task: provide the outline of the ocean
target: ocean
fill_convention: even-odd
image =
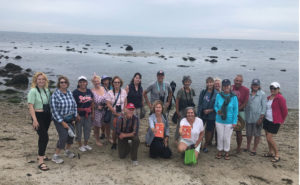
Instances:
[[[11,58],[7,59],[0,59],[0,67],[10,62],[17,64],[24,68],[30,68],[34,71],[41,71],[46,73],[50,79],[56,81],[58,75],[66,75],[71,81],[70,89],[73,90],[77,84],[77,78],[82,75],[91,79],[94,72],[100,76],[104,74],[111,76],[119,75],[127,85],[136,71],[142,73],[142,85],[144,89],[151,83],[156,80],[156,74],[158,70],[165,70],[165,80],[169,82],[174,81],[177,83],[176,91],[182,87],[182,77],[185,75],[190,75],[192,79],[192,88],[194,88],[197,96],[196,103],[200,92],[205,86],[205,79],[210,76],[223,79],[228,78],[233,82],[234,77],[238,74],[244,75],[244,85],[249,88],[253,78],[260,78],[262,90],[268,95],[270,94],[269,87],[271,82],[276,81],[281,84],[281,92],[286,99],[289,108],[298,108],[299,101],[299,61],[299,54],[298,41],[274,41],[252,40],[211,39],[189,38],[164,38],[121,36],[108,36],[65,34],[33,33],[9,32],[0,32],[0,50],[6,50],[10,53],[0,53]],[[133,46],[133,51],[125,51],[126,44]],[[17,55],[23,56],[21,60],[16,60],[12,59]],[[213,60],[212,56],[216,59],[217,63],[211,63],[206,60]],[[183,58],[193,57],[197,60],[184,60]],[[66,51],[67,48],[74,48],[74,51]],[[217,50],[211,50],[212,47],[217,47]],[[93,87],[90,81],[89,88]],[[6,88],[2,85],[1,89]]]

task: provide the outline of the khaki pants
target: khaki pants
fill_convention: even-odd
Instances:
[[[119,156],[121,159],[125,158],[128,154],[130,151],[131,155],[131,160],[136,162],[137,158],[138,149],[140,141],[138,137],[139,136],[134,136],[136,137],[124,138],[121,140],[119,137],[118,140],[118,148]],[[131,140],[131,147],[130,144],[128,142],[128,140]]]

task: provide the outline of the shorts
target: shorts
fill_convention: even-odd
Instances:
[[[247,123],[246,126],[246,133],[247,137],[255,136],[256,137],[261,136],[261,133],[262,125],[258,126],[257,127],[256,123]]]
[[[245,113],[244,111],[240,111],[238,115],[238,120],[236,125],[234,129],[234,131],[239,132],[240,132],[244,129],[245,125],[245,120],[244,122],[245,118]]]
[[[268,132],[273,134],[277,134],[280,127],[280,124],[275,124],[272,122],[266,119],[264,119],[263,124],[263,129]]]
[[[180,141],[181,142],[185,143],[187,146],[190,146],[194,144],[191,140],[181,138]],[[201,143],[194,149],[199,153],[200,153],[200,151]]]
[[[213,132],[215,128],[215,120],[209,120],[203,119],[203,123],[207,125],[206,126],[205,130],[211,132]]]

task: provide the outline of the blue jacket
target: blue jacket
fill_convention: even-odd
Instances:
[[[233,96],[230,101],[227,107],[227,116],[226,120],[222,120],[221,116],[217,114],[216,115],[216,122],[226,124],[237,124],[238,116],[238,101],[237,96]],[[220,93],[218,94],[217,94],[215,103],[214,108],[216,112],[217,113],[221,108],[224,102],[224,98],[222,97]],[[222,95],[229,96],[229,94],[224,94]],[[221,93],[223,93],[222,91]]]

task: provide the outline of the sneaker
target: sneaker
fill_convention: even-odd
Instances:
[[[206,153],[208,152],[208,149],[207,148],[203,148],[203,152]]]
[[[134,166],[138,166],[139,165],[138,161],[132,161],[132,165]]]
[[[92,151],[92,147],[88,146],[90,145],[86,145],[82,147],[86,148],[85,149],[90,151],[91,149]]]
[[[71,159],[75,157],[75,154],[72,152],[68,150],[66,150],[64,154],[65,156]]]
[[[116,150],[117,146],[116,142],[115,144],[114,142],[111,147],[112,150]]]
[[[79,147],[79,150],[82,152],[86,152],[87,151],[85,147],[84,146],[80,146],[82,147]]]
[[[53,155],[52,160],[54,162],[57,164],[60,164],[64,162],[64,160],[58,155]]]

